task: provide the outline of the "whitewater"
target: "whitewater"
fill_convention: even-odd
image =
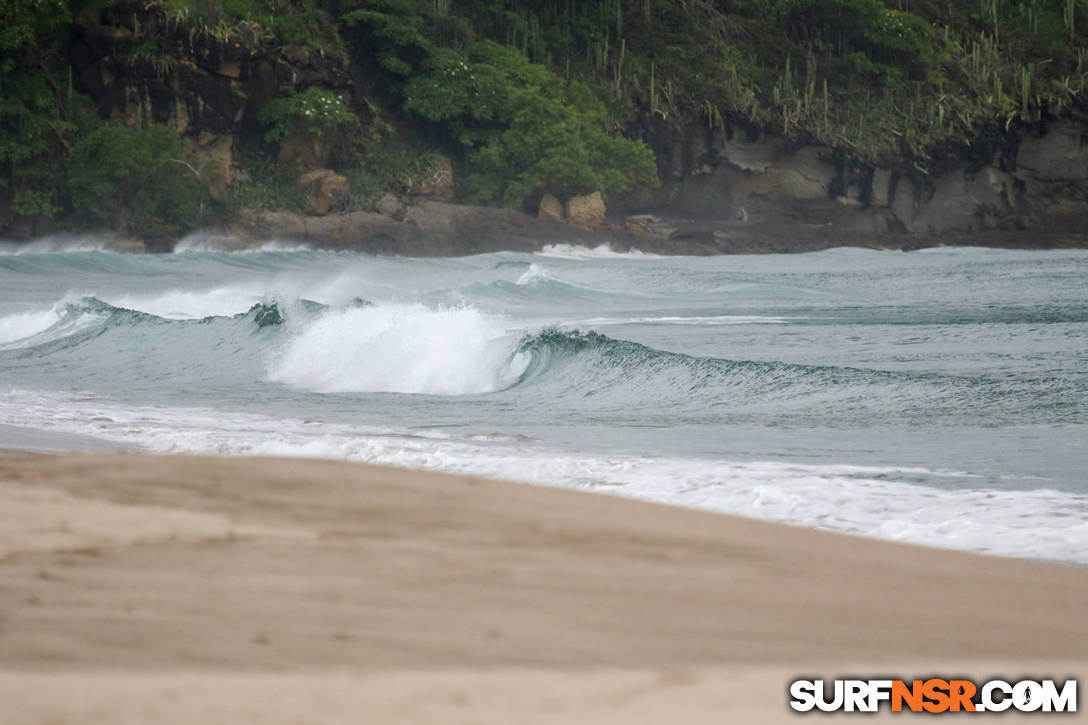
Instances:
[[[105,241],[86,237],[0,246],[0,439],[5,425],[91,436],[115,444],[164,453],[308,456],[457,472],[594,491],[940,547],[1088,565],[1088,252],[940,248],[911,253],[840,248],[811,254],[692,258],[554,245],[536,254],[502,253],[459,258],[413,259],[315,251],[287,242],[229,254],[190,239],[172,255],[126,255],[103,251]]]

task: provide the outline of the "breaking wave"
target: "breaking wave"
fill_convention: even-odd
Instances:
[[[660,258],[602,248],[553,246],[535,255],[508,253],[449,259],[413,259],[303,250],[282,244],[225,255],[208,233],[183,243],[180,255],[111,254],[106,240],[54,238],[0,257],[0,422],[89,435],[157,451],[319,456],[444,470],[585,488],[900,540],[1087,563],[1082,434],[1088,414],[1086,391],[1084,255],[936,252],[919,256],[843,249],[790,258]]]
[[[552,327],[526,329],[470,306],[430,306],[419,303],[379,303],[356,298],[345,305],[330,306],[302,298],[285,301],[239,293],[194,297],[170,291],[152,299],[120,298],[112,304],[93,296],[64,300],[50,309],[0,316],[0,352],[17,354],[28,364],[76,364],[104,376],[122,366],[145,380],[165,377],[225,379],[224,370],[300,390],[321,393],[390,393],[453,396],[507,393],[530,405],[535,399],[586,410],[621,411],[639,404],[647,417],[704,414],[726,420],[760,416],[794,425],[832,416],[847,422],[879,416],[882,421],[918,420],[917,400],[927,400],[926,415],[940,421],[984,419],[996,424],[1008,409],[1021,423],[1036,418],[1049,423],[1078,422],[1084,414],[1074,379],[1038,375],[1028,380],[702,357],[670,352],[593,331]]]
[[[537,255],[541,256],[574,260],[583,260],[604,259],[617,260],[621,259],[642,260],[661,259],[661,255],[650,253],[645,253],[635,249],[627,251],[616,251],[608,244],[604,244],[591,248],[582,245],[564,244],[550,244],[543,246]]]
[[[528,363],[528,356],[516,350],[517,341],[498,320],[469,307],[431,309],[418,303],[329,310],[291,335],[278,359],[270,366],[269,380],[319,392],[386,392],[443,395],[487,394],[507,387],[519,377]]]

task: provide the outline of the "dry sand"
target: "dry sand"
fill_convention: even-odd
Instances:
[[[541,723],[778,722],[799,720],[787,710],[787,682],[798,676],[864,675],[1074,676],[1088,673],[1088,570],[906,546],[608,497],[463,477],[320,461],[107,455],[0,456],[0,723]]]

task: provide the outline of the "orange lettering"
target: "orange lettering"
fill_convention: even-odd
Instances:
[[[915,679],[909,688],[903,680],[895,680],[892,685],[891,700],[891,710],[894,712],[901,712],[905,700],[909,709],[914,712],[921,711],[923,706],[922,685],[922,681]]]
[[[950,697],[947,693],[949,689],[949,683],[942,679],[935,678],[926,681],[923,685],[922,691],[924,696],[928,701],[923,703],[925,711],[933,713],[941,713],[948,710]]]
[[[950,709],[954,712],[964,711],[971,712],[975,712],[975,707],[972,700],[977,690],[976,686],[971,681],[965,680],[952,680],[949,682],[950,702]]]

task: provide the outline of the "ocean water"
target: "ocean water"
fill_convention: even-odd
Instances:
[[[411,259],[313,251],[283,243],[244,253],[209,252],[197,238],[172,255],[123,255],[99,251],[101,240],[79,239],[0,249],[0,423],[90,436],[160,452],[312,456],[468,473],[597,491],[933,546],[1086,564],[1088,560],[1088,253],[945,248],[908,253],[841,248],[810,254],[703,258],[669,257],[558,245],[537,254],[500,253],[453,259]]]

